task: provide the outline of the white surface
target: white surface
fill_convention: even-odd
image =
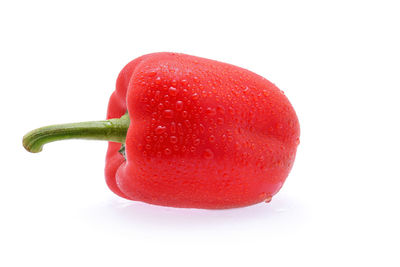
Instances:
[[[268,4],[264,1],[170,1],[67,1],[6,1],[0,3],[0,78],[2,127],[0,204],[2,217],[0,221],[1,266],[367,266],[399,266],[399,205],[400,201],[399,186],[399,114],[400,69],[399,8],[394,1],[285,1]],[[105,185],[103,172],[106,144],[101,142],[70,141],[50,144],[39,154],[29,154],[22,149],[21,138],[27,131],[46,124],[102,119],[120,69],[129,61],[143,54],[158,51],[176,51],[219,60],[247,68],[266,77],[285,91],[296,110],[301,124],[301,143],[295,165],[283,189],[270,203],[235,210],[213,211],[166,208],[126,201],[112,194]]]

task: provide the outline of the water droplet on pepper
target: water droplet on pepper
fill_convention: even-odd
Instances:
[[[214,157],[214,153],[209,149],[205,149],[204,154],[203,152],[203,157],[206,159],[212,159]]]
[[[164,126],[157,126],[156,130],[155,128],[155,133],[159,135],[165,132],[166,131],[166,127]]]

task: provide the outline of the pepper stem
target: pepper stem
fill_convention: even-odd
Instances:
[[[63,124],[47,126],[36,129],[26,134],[23,138],[23,145],[27,151],[34,153],[40,152],[45,144],[56,141],[70,139],[78,139],[101,140],[123,143],[125,143],[125,139],[130,122],[128,112],[120,118],[101,121],[95,121]]]

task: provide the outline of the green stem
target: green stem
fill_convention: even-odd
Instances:
[[[102,140],[110,141],[114,142],[125,143],[125,139],[130,122],[129,116],[127,113],[120,118],[101,121],[82,122],[76,123],[62,124],[42,127],[34,130],[26,134],[23,138],[23,145],[27,151],[34,153],[40,152],[45,144],[56,141],[68,139],[79,139]]]

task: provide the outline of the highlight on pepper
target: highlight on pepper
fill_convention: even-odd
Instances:
[[[106,158],[105,174],[107,186],[116,194],[124,198],[158,205],[187,208],[220,209],[241,207],[269,201],[280,190],[294,163],[300,132],[299,122],[293,107],[283,92],[265,78],[243,68],[208,59],[183,54],[162,52],[144,55],[130,62],[121,70],[116,83],[116,89],[110,97],[106,120],[63,124],[43,127],[27,133],[23,139],[23,146],[32,153],[41,152],[43,145],[50,142],[68,139],[83,139],[104,140],[109,142]]]

